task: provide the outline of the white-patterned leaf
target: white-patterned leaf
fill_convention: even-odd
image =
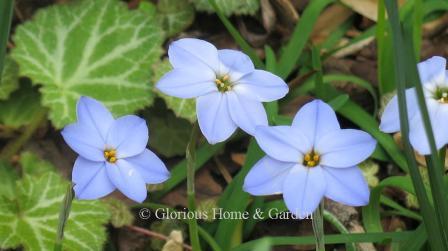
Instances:
[[[161,17],[162,25],[168,37],[172,36],[182,31],[190,26],[194,22],[195,13],[193,5],[187,0],[159,0],[157,4],[157,8],[158,12]]]
[[[22,179],[17,181],[15,185],[15,197],[11,200],[4,196],[0,197],[0,247],[4,249],[22,246],[29,251],[52,250],[55,242],[59,211],[68,185],[60,176],[52,172],[49,172],[41,176],[26,176]],[[74,200],[71,212],[65,230],[63,246],[65,250],[101,250],[106,237],[105,233],[104,224],[108,222],[109,214],[105,206],[99,201],[80,201]]]
[[[158,96],[162,98],[165,102],[168,108],[172,110],[178,117],[187,119],[191,122],[196,121],[196,103],[195,99],[183,99],[170,96],[164,94],[157,90],[156,91]],[[154,78],[154,82],[156,82],[166,73],[172,69],[172,68],[168,60],[163,60],[153,66]]]
[[[152,103],[153,97],[150,81],[151,77],[150,66],[160,58],[163,36],[160,26],[153,16],[138,10],[129,11],[125,3],[118,0],[82,0],[67,4],[55,5],[37,12],[31,21],[19,26],[14,37],[16,47],[12,52],[12,56],[19,63],[21,75],[30,77],[34,84],[42,85],[41,91],[43,95],[42,103],[50,109],[50,118],[56,127],[61,127],[75,120],[75,104],[80,95],[90,96],[103,102],[116,115],[125,115]]]
[[[215,0],[217,4],[225,15],[229,16],[233,14],[238,15],[254,15],[258,10],[260,6],[260,0]],[[193,0],[197,10],[210,12],[214,12],[213,7],[209,4],[208,0]]]
[[[19,84],[18,71],[18,66],[8,55],[5,59],[5,63],[0,83],[0,100],[4,100],[8,98],[11,93],[18,88]]]
[[[152,132],[150,139],[150,144],[151,148],[155,149],[158,153],[162,154],[167,157],[171,157],[185,154],[185,150],[187,146],[190,136],[192,125],[187,120],[175,117],[173,113],[169,112],[165,112],[164,116],[150,116],[151,125],[150,126]]]
[[[40,95],[36,87],[33,88],[30,83],[21,83],[20,88],[11,94],[9,99],[0,101],[0,123],[8,127],[16,129],[20,127],[28,124],[34,119],[36,114],[42,112],[44,108],[40,103]]]

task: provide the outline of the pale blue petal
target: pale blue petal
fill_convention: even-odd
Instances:
[[[261,70],[256,70],[251,73],[245,75],[239,80],[237,82],[233,89],[238,94],[257,101],[266,102],[277,100],[284,97],[288,92],[289,89],[286,83],[279,77],[269,72]]]
[[[296,163],[282,162],[266,156],[260,160],[254,165],[245,178],[243,189],[247,192],[253,195],[264,195],[281,194],[283,190],[283,185],[285,180],[288,175],[290,170]]]
[[[94,99],[88,97],[82,96],[79,100],[77,104],[77,113],[78,123],[89,129],[93,132],[95,132],[105,141],[108,131],[114,120],[113,116],[107,109],[104,105]]]
[[[323,198],[326,190],[326,184],[322,168],[318,166],[311,168],[306,168],[301,165],[295,165],[290,171],[284,183],[283,190],[283,198],[288,209],[295,215],[302,219],[311,216]]]
[[[327,186],[326,189],[325,196],[337,202],[350,206],[364,206],[369,203],[369,199],[370,193],[368,185],[361,171],[358,167],[354,166],[355,167],[343,168],[334,168],[326,167],[322,168],[324,173]]]
[[[418,69],[421,81],[424,84],[428,82],[432,82],[441,83],[445,82],[446,60],[445,58],[437,56],[436,56],[429,59],[418,64]]]
[[[387,105],[381,117],[380,130],[387,133],[392,133],[400,131],[400,120],[397,95],[395,95],[390,101]],[[417,102],[415,88],[411,88],[406,90],[406,96],[408,116],[410,122],[418,112],[418,104]]]
[[[438,103],[437,101],[432,100],[427,103],[428,110],[430,117],[433,131],[435,138],[437,150],[441,148],[448,143],[448,131],[446,127],[448,123],[448,108],[446,105]],[[419,153],[423,155],[427,155],[431,153],[428,140],[424,126],[420,114],[418,114],[413,120],[410,124],[410,131],[409,138],[412,145]]]
[[[258,101],[249,100],[239,96],[234,92],[228,92],[226,93],[228,100],[228,106],[230,113],[232,119],[240,128],[246,132],[251,135],[255,135],[255,129],[257,125],[268,125],[268,122],[266,112],[262,103]]]
[[[167,95],[182,98],[192,98],[204,95],[208,93],[218,91],[215,82],[216,77],[213,71],[200,71],[197,69],[189,69],[181,68],[179,69],[175,69],[169,72],[162,77],[156,85],[157,88],[162,92]]]
[[[124,195],[133,200],[140,203],[144,201],[147,195],[147,191],[145,182],[139,172],[135,169],[133,165],[127,161],[123,159],[119,159],[115,164],[107,163],[106,170],[107,170],[107,174],[112,183],[116,186],[117,189],[121,191]]]
[[[319,138],[329,132],[340,129],[340,126],[335,113],[333,109],[329,105],[324,102],[320,100],[315,100],[304,105],[298,112],[295,117],[293,121],[292,126],[303,133],[310,140],[313,145],[317,142]]]
[[[104,152],[105,143],[101,137],[96,130],[92,130],[92,128],[84,126],[84,124],[77,123],[66,126],[61,133],[66,143],[77,153],[81,156],[89,160],[94,161],[104,161]]]
[[[109,194],[115,190],[115,186],[110,181],[106,171],[106,162],[93,162],[83,158],[82,157],[78,157],[74,165],[72,173],[72,180],[75,185],[74,188],[76,198],[89,200],[93,199],[97,199],[105,196]]]
[[[163,182],[169,178],[170,174],[165,165],[151,150],[145,149],[144,152],[134,157],[126,158],[126,162],[127,161],[132,164],[134,168],[138,171],[144,180],[148,184],[157,184]]]
[[[107,139],[107,146],[117,150],[117,158],[124,158],[134,156],[139,154],[143,152],[146,148],[149,136],[148,133],[148,128],[146,124],[146,121],[139,117],[134,115],[129,115],[118,118],[111,127]]]
[[[204,71],[208,70],[212,70],[216,73],[219,69],[219,62],[218,51],[215,46],[210,43],[203,40],[192,38],[184,38],[176,41],[170,44],[168,52],[170,62],[174,68],[188,68],[199,69]]]
[[[276,160],[295,163],[301,163],[303,160],[303,155],[312,150],[312,145],[306,137],[299,131],[295,130],[289,126],[258,126],[256,129],[255,137],[258,144],[265,153]]]
[[[373,152],[376,146],[376,141],[367,133],[360,130],[348,129],[343,129],[341,130],[333,131],[321,137],[315,146],[315,151],[321,155],[320,164],[322,166],[326,166],[340,168],[355,166],[369,157]]]
[[[236,80],[240,79],[243,75],[247,74],[255,70],[254,66],[250,58],[245,54],[241,52],[236,50],[226,49],[218,50],[218,55],[221,62],[222,63],[218,72],[223,75],[226,74],[230,74],[231,80]]]
[[[198,121],[200,128],[203,134],[207,140],[210,144],[215,144],[224,141],[230,137],[237,128],[230,115],[228,108],[227,99],[226,95],[219,92],[215,92],[198,98],[196,104],[197,113]]]

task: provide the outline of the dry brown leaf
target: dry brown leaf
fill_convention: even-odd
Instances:
[[[182,232],[177,230],[173,230],[168,237],[169,239],[165,244],[162,249],[162,251],[183,251],[183,245],[182,247],[183,242],[183,239]]]
[[[378,11],[378,0],[341,0],[341,2],[356,12],[367,18],[368,18],[376,22],[377,21]],[[405,1],[406,0],[399,0],[399,4],[402,5]]]
[[[319,17],[315,25],[312,33],[311,38],[314,44],[318,44],[322,42],[335,30],[349,18],[350,18],[353,13],[351,9],[339,4],[333,4],[324,11]]]
[[[239,153],[232,153],[231,156],[232,161],[236,163],[240,166],[243,166],[245,161],[246,155],[247,154]]]
[[[270,0],[261,0],[260,5],[261,3],[262,22],[264,27],[268,33],[272,32],[275,27],[277,21],[275,12],[270,2]]]

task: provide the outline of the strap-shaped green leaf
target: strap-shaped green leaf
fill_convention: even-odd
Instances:
[[[160,25],[155,21],[154,17],[139,10],[129,10],[125,4],[117,0],[100,0],[94,1],[82,0],[69,4],[57,5],[49,7],[38,12],[32,20],[17,28],[14,38],[16,47],[12,52],[12,56],[20,65],[20,74],[31,78],[34,84],[42,85],[41,91],[43,95],[42,103],[50,109],[50,118],[56,127],[61,127],[75,120],[75,104],[78,98],[82,95],[90,96],[103,102],[116,115],[125,115],[152,103],[153,98],[152,89],[150,84],[151,74],[150,67],[161,56],[161,46],[163,37]]]

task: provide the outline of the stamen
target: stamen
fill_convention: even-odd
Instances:
[[[320,155],[313,150],[314,151],[309,152],[310,153],[305,154],[304,159],[302,164],[307,167],[312,168],[310,167],[314,167],[318,165],[320,160]]]
[[[219,77],[218,76],[215,80],[216,85],[219,91],[224,93],[225,92],[230,91],[232,88],[232,82],[231,84],[229,75],[226,74],[226,75]]]
[[[116,154],[116,150],[114,149],[107,149],[105,150],[104,151],[104,156],[107,162],[108,161],[110,163],[115,163],[117,160]]]
[[[439,103],[448,104],[448,88],[444,87],[438,87],[434,93],[434,97]]]

